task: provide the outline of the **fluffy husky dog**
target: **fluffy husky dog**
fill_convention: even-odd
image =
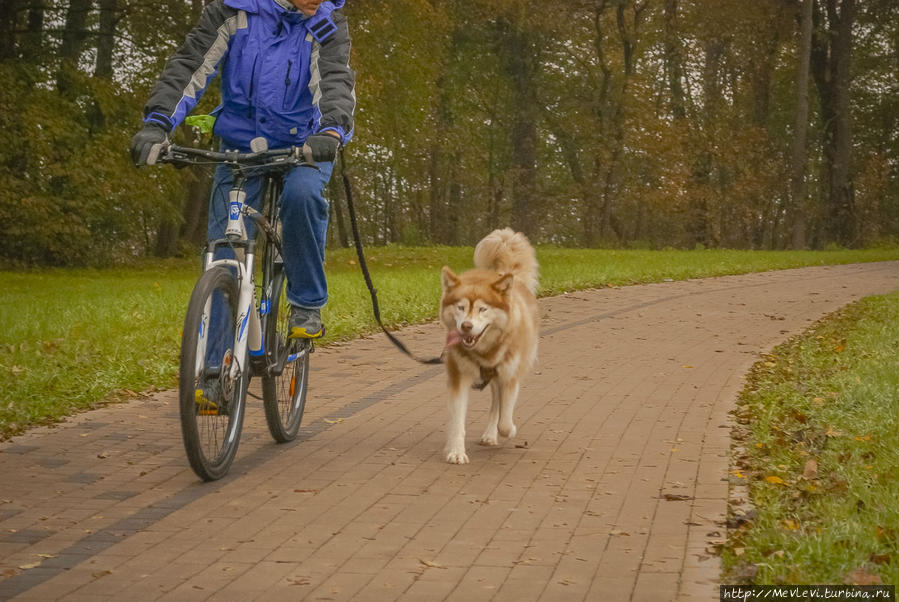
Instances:
[[[447,331],[445,359],[449,383],[449,418],[446,461],[460,465],[469,462],[465,447],[465,424],[469,389],[473,386],[481,389],[489,383],[492,393],[492,402],[486,429],[481,438],[482,445],[498,445],[498,435],[511,438],[516,434],[513,413],[522,378],[532,367],[536,359],[539,316],[536,295],[538,266],[534,250],[524,235],[507,228],[493,231],[478,243],[474,252],[474,269],[457,276],[447,266],[442,269],[443,292],[441,302],[440,318]]]

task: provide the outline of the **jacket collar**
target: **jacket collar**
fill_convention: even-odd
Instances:
[[[277,12],[296,12],[294,5],[288,0],[224,0],[225,5],[240,10],[250,13],[257,13],[269,6]],[[342,8],[345,4],[346,0],[327,0],[320,5],[317,15],[325,10],[329,13],[333,10]],[[304,14],[302,18],[307,18]]]

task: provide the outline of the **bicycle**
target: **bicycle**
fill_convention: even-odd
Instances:
[[[190,466],[205,482],[225,477],[237,452],[244,416],[250,379],[257,374],[262,377],[262,399],[269,431],[276,442],[285,443],[296,439],[305,406],[310,354],[315,350],[312,339],[288,339],[289,306],[286,297],[286,278],[281,257],[281,240],[277,227],[283,174],[297,167],[317,169],[317,165],[304,161],[301,148],[268,150],[263,138],[252,142],[252,152],[214,151],[167,144],[146,163],[169,163],[179,167],[223,164],[231,169],[234,177],[228,200],[229,208],[225,238],[210,241],[204,254],[203,273],[192,292],[185,318],[180,359],[179,400],[182,435]],[[257,241],[246,238],[245,218],[254,220],[265,239],[261,266],[262,278],[258,305],[256,301],[255,268]],[[261,213],[245,203],[244,184],[250,176],[263,176]],[[233,250],[234,258],[213,258],[220,247]]]

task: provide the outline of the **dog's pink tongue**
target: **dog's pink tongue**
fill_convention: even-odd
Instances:
[[[462,341],[462,337],[460,333],[456,330],[448,330],[445,346],[448,348],[458,344]]]

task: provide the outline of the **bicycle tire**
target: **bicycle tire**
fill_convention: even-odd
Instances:
[[[267,368],[262,377],[263,402],[267,424],[274,440],[279,443],[294,441],[298,433],[304,411],[308,381],[311,342],[287,339],[288,331],[289,305],[286,299],[286,279],[282,269],[273,264],[271,293],[268,313],[265,319],[264,336]],[[282,372],[278,373],[271,371],[277,365],[280,357],[285,354],[292,357],[296,355],[295,359],[284,364]]]
[[[205,481],[217,480],[226,475],[237,452],[244,417],[250,372],[246,357],[236,359],[233,354],[237,321],[238,285],[230,269],[219,265],[206,271],[195,286],[188,305],[182,338],[179,383],[179,402],[183,441],[190,465],[196,474]],[[230,378],[230,365],[238,361],[239,373],[236,379]],[[211,329],[210,322],[214,320],[219,327]]]

